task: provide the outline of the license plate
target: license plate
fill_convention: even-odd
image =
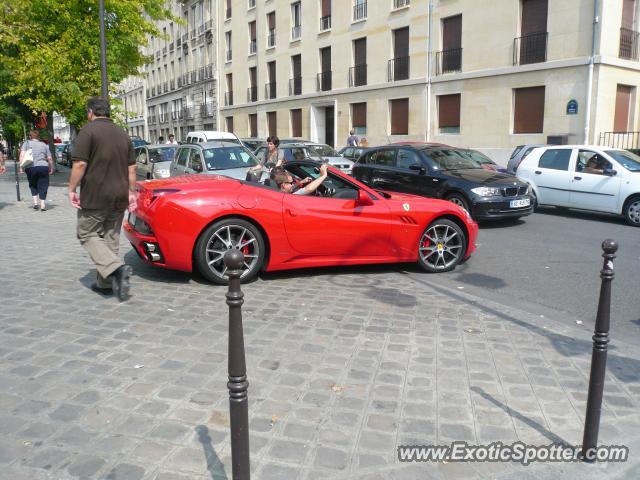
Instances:
[[[526,207],[530,206],[530,200],[528,197],[527,199],[513,200],[510,201],[510,208],[517,208]]]
[[[137,216],[133,213],[129,213],[128,222],[131,226],[135,227],[136,217]]]

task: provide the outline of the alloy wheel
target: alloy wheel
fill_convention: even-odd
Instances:
[[[434,270],[447,270],[459,262],[464,251],[464,240],[458,231],[450,225],[443,223],[436,223],[429,227],[425,232],[421,238],[419,246],[419,253],[423,262]]]
[[[640,225],[640,197],[631,202],[628,206],[626,215],[629,222],[634,225]]]
[[[213,274],[221,279],[226,279],[227,268],[224,262],[224,256],[228,250],[237,249],[243,253],[245,260],[242,268],[243,270],[241,277],[242,279],[257,268],[260,256],[260,243],[252,232],[247,228],[241,225],[233,224],[228,224],[222,226],[213,233],[209,238],[206,244],[206,262],[208,267]]]

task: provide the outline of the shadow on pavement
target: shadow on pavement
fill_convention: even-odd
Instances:
[[[524,220],[521,218],[507,218],[505,219],[499,219],[488,221],[482,221],[478,222],[480,229],[492,229],[507,228],[516,226],[524,224],[526,220]]]
[[[167,283],[186,284],[192,282],[205,285],[210,285],[196,273],[183,272],[150,265],[143,261],[132,248],[124,256],[124,262],[133,268],[133,274],[142,278],[156,282]]]
[[[516,418],[537,431],[544,436],[553,442],[566,445],[570,445],[571,444],[547,429],[542,425],[534,420],[516,411],[512,408],[496,399],[493,396],[486,392],[481,388],[473,385],[470,390],[478,394],[495,405],[503,410],[513,418]]]
[[[612,214],[579,210],[575,210],[562,207],[539,207],[541,208],[535,212],[538,214],[560,217],[588,220],[619,225],[626,225],[626,221],[623,217]]]
[[[214,449],[212,444],[212,440],[208,428],[204,425],[200,425],[194,428],[198,435],[198,439],[202,446],[207,464],[207,470],[208,470],[212,480],[216,480],[229,479],[224,469],[224,466]]]

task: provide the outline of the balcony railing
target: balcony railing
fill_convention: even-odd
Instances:
[[[267,39],[267,47],[270,48],[275,46],[276,40],[276,33],[275,29],[273,29],[269,31]]]
[[[193,107],[183,107],[182,109],[183,117],[186,119],[193,119],[194,117],[194,111]]]
[[[640,37],[640,32],[624,28],[620,28],[620,34],[619,57],[624,59],[635,60],[639,59],[638,52],[639,54],[638,45]]]
[[[394,0],[393,4],[393,8],[396,9],[408,6],[410,5],[410,0]]]
[[[461,66],[462,48],[458,49],[453,49],[436,52],[436,76],[444,73],[457,72],[461,71]]]
[[[640,132],[601,132],[598,145],[606,147],[613,148],[632,149],[636,149],[640,148]]]
[[[546,61],[547,49],[547,40],[548,34],[546,31],[515,38],[514,40],[513,61],[513,65],[521,65],[544,62]]]
[[[197,72],[198,71],[194,70],[190,72],[190,83],[194,84],[197,80]]]
[[[204,66],[198,68],[198,80],[201,81],[205,79],[205,68]]]
[[[361,64],[349,68],[349,86],[352,87],[367,85],[367,64]]]
[[[410,57],[406,56],[407,57],[397,57],[388,61],[388,81],[396,81],[409,79],[410,65]]]
[[[265,99],[272,99],[276,98],[276,82],[270,82],[265,84]]]
[[[289,95],[300,95],[302,92],[302,77],[294,77],[290,79],[289,80]]]
[[[214,106],[213,102],[205,102],[207,103],[202,103],[200,106],[200,113],[202,117],[212,117],[214,114]]]
[[[247,101],[249,102],[253,102],[257,101],[257,88],[258,87],[254,86],[252,87],[248,87],[247,92]]]
[[[233,91],[230,91],[225,93],[224,102],[225,100],[225,106],[229,106],[233,105]]]
[[[300,39],[301,35],[301,25],[297,25],[297,26],[292,27],[292,31],[291,36],[292,40],[295,40]]]
[[[147,123],[150,125],[152,125],[156,123],[156,117],[154,116],[148,116],[147,119]]]
[[[320,31],[322,32],[331,29],[331,15],[329,15],[320,18]]]
[[[257,50],[257,41],[254,39],[250,41],[249,46],[249,55],[255,54]]]
[[[207,64],[205,67],[205,79],[208,79],[213,78],[213,64]]]
[[[227,62],[231,61],[232,59],[232,51],[227,49],[225,57]]]
[[[182,75],[182,82],[183,86],[185,86],[189,85],[189,82],[190,78],[189,73],[186,73]]]
[[[356,3],[353,8],[353,20],[355,21],[365,19],[367,16],[367,2],[365,1],[366,2]]]
[[[332,89],[332,71],[326,71],[317,74],[317,91],[327,91]]]

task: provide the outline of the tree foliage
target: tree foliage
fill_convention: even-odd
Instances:
[[[8,82],[0,88],[0,103],[6,102],[8,98],[13,98],[33,112],[58,112],[65,116],[72,125],[80,125],[85,119],[84,105],[88,97],[101,94],[99,18],[99,0],[11,0],[0,5],[0,72],[10,72]],[[174,19],[166,0],[105,0],[105,32],[107,47],[107,74],[110,85],[115,85],[128,76],[138,74],[139,68],[148,61],[141,49],[152,35],[160,35],[155,22],[164,19]]]

